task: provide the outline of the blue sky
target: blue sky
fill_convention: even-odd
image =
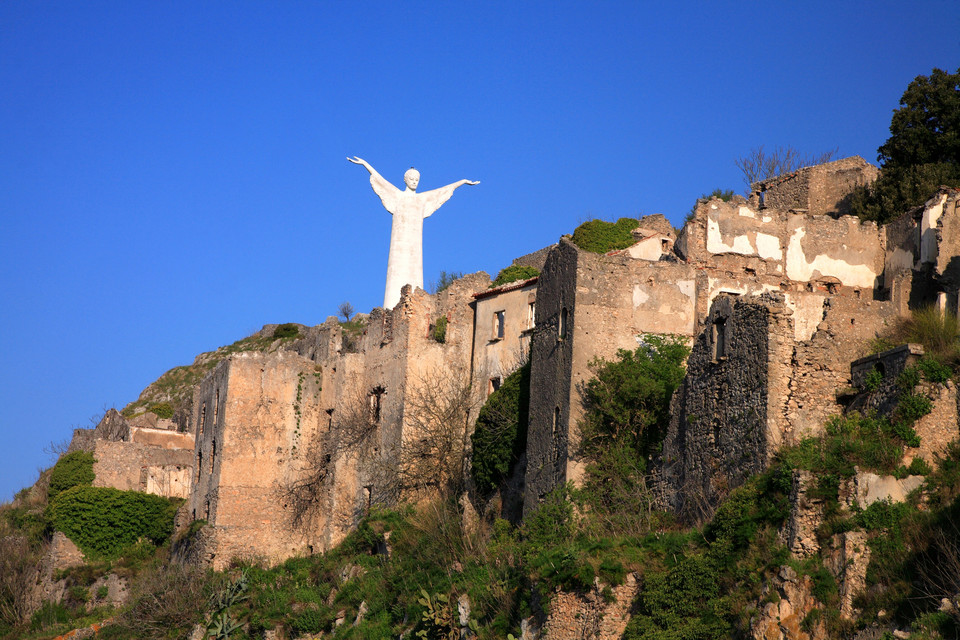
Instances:
[[[366,172],[344,159],[359,154],[397,185],[411,164],[421,170],[421,191],[469,177],[482,184],[462,189],[424,225],[424,274],[429,283],[441,270],[495,273],[513,258],[554,242],[586,219],[663,213],[678,224],[698,196],[715,188],[744,189],[733,160],[758,145],[791,145],[806,153],[833,149],[875,161],[901,93],[916,75],[960,66],[960,15],[954,2],[790,3],[535,2],[389,3],[355,2],[76,2],[3,0],[0,4],[0,429],[0,500],[8,499],[51,460],[42,450],[108,407],[125,405],[162,372],[274,322],[321,323],[344,300],[365,312],[382,302],[391,221],[367,183]]]

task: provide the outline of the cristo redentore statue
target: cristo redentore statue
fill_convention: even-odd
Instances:
[[[402,191],[381,176],[369,163],[358,157],[348,158],[349,162],[361,165],[370,173],[370,184],[386,209],[393,217],[384,302],[383,307],[390,310],[399,302],[401,289],[406,283],[423,289],[422,238],[423,220],[431,215],[450,198],[456,189],[464,185],[477,185],[479,181],[462,180],[434,190],[416,193],[421,174],[413,167],[404,173],[406,189]]]

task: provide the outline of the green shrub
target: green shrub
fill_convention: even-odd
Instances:
[[[689,350],[684,339],[678,336],[648,334],[643,337],[644,343],[634,351],[619,350],[615,361],[596,359],[589,364],[595,376],[587,382],[584,389],[585,416],[581,425],[582,441],[585,452],[589,457],[612,441],[628,443],[644,455],[651,445],[660,442],[669,418],[669,401],[685,375],[684,363]]]
[[[525,450],[526,444],[529,404],[530,363],[527,362],[504,379],[499,389],[493,392],[480,410],[472,437],[472,459],[471,472],[478,494],[488,496],[507,478],[511,469]]]
[[[168,539],[173,529],[173,519],[178,503],[163,497],[143,493],[106,488],[85,486],[76,486],[56,496],[47,508],[54,528],[66,534],[88,557],[110,559],[119,557],[125,548],[136,543],[142,538],[159,545]]]
[[[877,369],[873,369],[865,376],[863,384],[863,390],[870,393],[877,391],[883,383],[883,374]]]
[[[174,413],[173,407],[167,402],[162,402],[158,403],[152,403],[147,407],[147,411],[155,414],[158,418],[165,419],[169,419],[173,417]]]
[[[513,282],[532,278],[539,275],[539,270],[531,266],[511,265],[501,270],[490,286],[492,288]]]
[[[84,451],[76,451],[62,455],[51,471],[48,496],[51,500],[61,493],[77,486],[92,484],[95,477],[93,467],[95,460],[92,453]]]
[[[72,613],[62,604],[48,601],[44,601],[40,609],[32,614],[30,628],[35,631],[58,624],[63,624],[69,622],[73,617]]]
[[[900,389],[906,391],[912,391],[919,383],[921,379],[921,373],[919,367],[906,367],[897,378],[897,384]]]
[[[583,250],[598,253],[603,253],[626,248],[636,243],[631,232],[639,225],[639,220],[632,218],[621,218],[615,223],[596,219],[582,223],[575,229],[571,241]]]
[[[458,271],[448,272],[441,270],[437,280],[430,283],[430,289],[433,294],[439,293],[445,290],[457,280],[465,276],[463,273]]]
[[[439,343],[445,343],[448,321],[446,316],[440,316],[435,323],[432,334],[434,340]]]
[[[934,358],[929,356],[925,356],[918,362],[917,366],[927,380],[936,383],[944,383],[952,377],[952,371],[950,367],[938,361]]]
[[[925,476],[930,474],[933,470],[923,457],[919,456],[913,458],[906,470],[909,475],[920,475]]]
[[[277,326],[273,333],[273,339],[287,339],[299,336],[300,331],[299,326],[295,323],[285,323]]]

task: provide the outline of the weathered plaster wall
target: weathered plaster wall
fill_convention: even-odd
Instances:
[[[479,384],[494,378],[504,379],[529,357],[530,342],[534,327],[537,284],[536,278],[522,282],[510,283],[497,288],[475,293],[475,325],[473,347],[473,374]],[[503,330],[502,337],[497,328],[502,316]],[[493,389],[485,387],[484,392],[488,395]]]
[[[95,478],[93,486],[145,492],[170,497],[187,497],[191,489],[192,449],[168,449],[134,442],[95,440],[93,450],[95,461],[94,468]]]

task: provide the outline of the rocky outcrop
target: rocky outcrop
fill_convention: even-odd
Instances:
[[[579,640],[583,639],[614,640],[622,636],[630,619],[630,607],[638,591],[638,585],[635,574],[629,573],[622,584],[612,588],[612,598],[603,596],[604,586],[597,580],[593,588],[586,593],[556,592],[550,605],[550,614],[536,637],[552,640]]]
[[[768,582],[764,589],[759,612],[751,622],[749,636],[755,640],[827,640],[828,636],[823,624],[813,611],[822,609],[822,605],[812,595],[813,582],[809,576],[799,576],[795,570],[788,566],[783,566],[775,577]]]

